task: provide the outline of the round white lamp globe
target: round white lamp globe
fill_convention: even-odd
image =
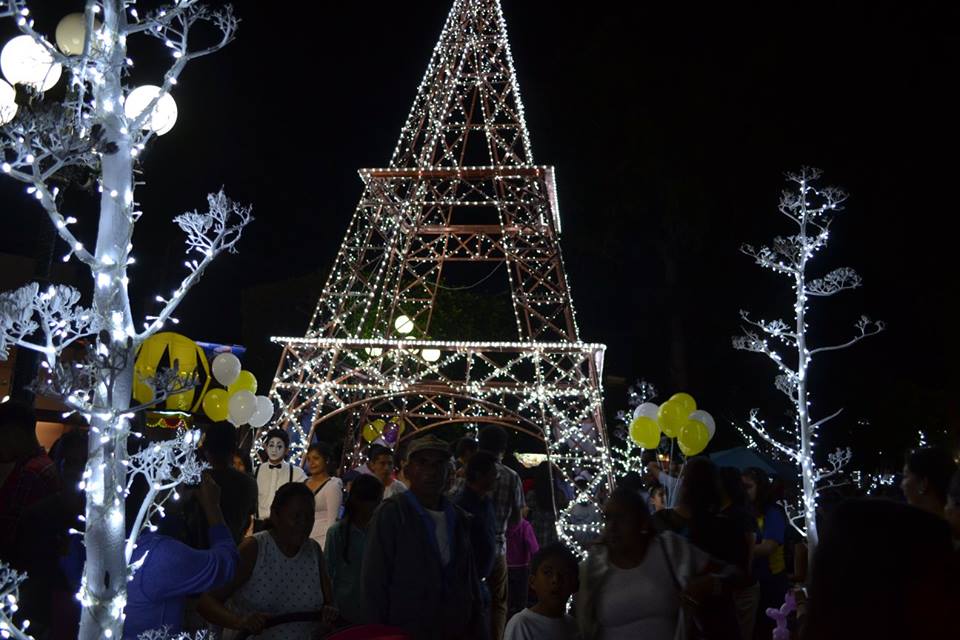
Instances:
[[[82,55],[86,32],[86,16],[82,13],[72,13],[63,17],[58,24],[55,31],[55,40],[57,45],[61,52],[68,55]],[[95,20],[94,25],[95,30],[100,29],[100,22]],[[91,48],[93,48],[95,43],[91,42]]]
[[[4,125],[11,121],[16,115],[18,108],[16,101],[16,91],[11,85],[0,79],[0,126]]]
[[[435,362],[439,360],[441,356],[441,351],[437,349],[430,348],[426,348],[421,351],[421,356],[425,361],[430,362]]]
[[[153,130],[157,135],[163,135],[172,129],[177,119],[178,112],[175,100],[169,93],[164,93],[160,87],[153,85],[143,85],[134,89],[126,98],[124,105],[124,111],[127,118],[133,120],[139,117],[156,97],[160,96],[151,115],[143,123],[143,129]]]
[[[51,53],[43,46],[39,44],[29,35],[24,35],[13,38],[7,42],[0,53],[0,70],[8,82],[12,85],[20,84],[29,85],[41,91],[47,91],[57,83],[61,74],[61,64],[55,63]]]
[[[400,315],[395,320],[394,327],[401,334],[408,334],[413,331],[414,327],[412,320],[405,315]]]

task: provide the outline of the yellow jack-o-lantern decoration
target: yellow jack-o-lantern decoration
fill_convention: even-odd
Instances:
[[[184,336],[173,332],[161,332],[147,339],[139,348],[135,362],[134,385],[133,398],[140,403],[145,403],[154,399],[153,389],[142,380],[155,375],[158,369],[172,368],[175,362],[182,375],[186,376],[194,374],[198,375],[200,385],[191,390],[172,395],[166,399],[164,407],[169,410],[196,412],[199,408],[210,381],[210,371],[208,361],[204,352],[195,342]]]

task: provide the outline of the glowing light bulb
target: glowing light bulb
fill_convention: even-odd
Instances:
[[[72,13],[63,17],[57,25],[55,33],[55,40],[59,49],[64,53],[68,55],[82,55],[86,32],[86,19],[84,13]],[[95,21],[94,26],[95,31],[100,29],[100,21]],[[91,43],[97,42],[94,38]]]
[[[410,318],[405,315],[401,315],[396,318],[394,325],[395,329],[401,334],[410,334],[414,329],[414,324]]]
[[[47,91],[57,83],[61,75],[61,65],[54,62],[52,55],[44,46],[38,43],[30,35],[23,35],[10,39],[0,53],[0,70],[11,85],[22,84],[31,86],[41,91]]]
[[[158,135],[163,135],[172,129],[177,119],[178,111],[176,103],[172,96],[155,85],[143,85],[133,90],[127,97],[124,104],[124,112],[127,118],[133,120],[139,117],[146,109],[152,100],[160,96],[151,114],[143,123],[143,128],[154,132]]]

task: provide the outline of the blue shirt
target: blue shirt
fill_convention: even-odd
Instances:
[[[478,574],[482,581],[481,588],[485,601],[489,596],[488,588],[484,579],[491,574],[497,551],[496,540],[496,522],[492,499],[488,496],[481,496],[465,485],[462,490],[452,497],[455,504],[472,516],[470,536],[472,549]]]
[[[759,528],[757,543],[772,539],[777,546],[770,556],[754,558],[753,571],[758,580],[763,580],[771,576],[783,574],[785,572],[784,545],[787,524],[785,515],[782,509],[776,505],[771,505],[761,517],[757,519]]]
[[[133,562],[148,554],[143,564],[135,573],[128,586],[126,617],[123,630],[123,639],[133,639],[146,631],[168,626],[172,635],[179,632],[182,626],[184,603],[187,597],[224,585],[232,579],[239,561],[239,555],[230,531],[224,524],[209,527],[210,548],[206,550],[195,549],[169,536],[152,533],[146,533],[140,537],[133,555]]]
[[[366,538],[366,531],[355,526],[344,520],[339,520],[328,529],[326,536],[324,555],[327,571],[333,586],[333,598],[340,610],[341,616],[350,623],[358,624],[367,623],[369,618],[365,605],[362,582],[362,564]],[[348,550],[344,559],[344,548]],[[349,533],[349,547],[346,546]]]

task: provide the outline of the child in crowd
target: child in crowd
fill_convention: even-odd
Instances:
[[[348,622],[354,624],[366,623],[368,617],[362,592],[361,569],[368,525],[374,511],[382,500],[384,489],[380,481],[372,475],[361,475],[354,480],[345,505],[345,516],[326,531],[325,559],[327,564],[327,570],[332,582],[335,601],[339,604],[341,617]]]
[[[649,507],[652,514],[663,510],[666,508],[666,490],[663,485],[657,484],[651,488],[650,492]]]
[[[510,619],[506,627],[504,640],[536,640],[546,638],[558,640],[576,640],[578,636],[576,621],[566,613],[566,607],[571,595],[578,590],[578,562],[574,555],[561,543],[553,543],[540,549],[534,557],[531,563],[529,584],[537,596],[537,604],[519,612]]]
[[[539,545],[531,524],[524,516],[517,523],[508,527],[506,534],[506,560],[508,571],[508,618],[526,607],[528,602],[528,586],[530,574],[530,564],[532,557],[539,551]]]

